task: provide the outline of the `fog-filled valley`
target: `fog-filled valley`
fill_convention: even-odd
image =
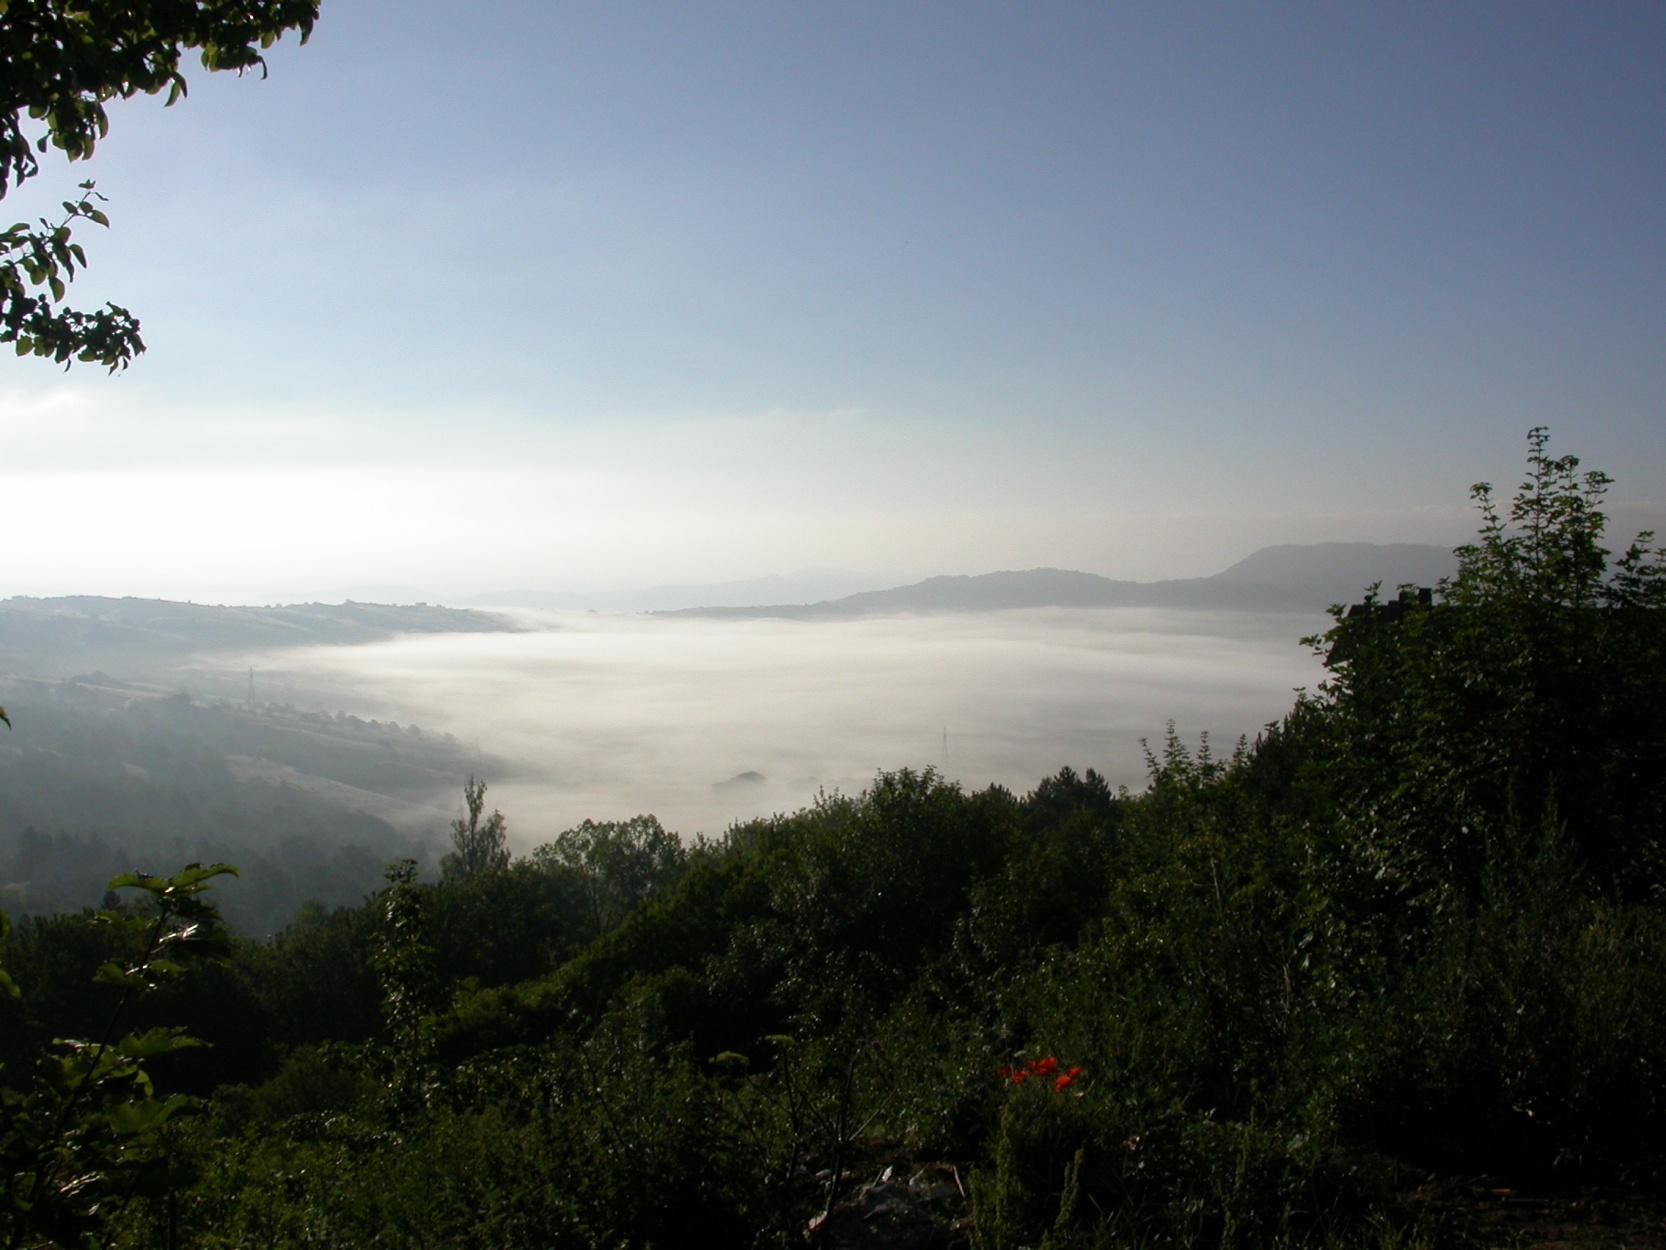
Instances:
[[[1228,577],[1208,608],[1070,606],[1095,579],[1052,571],[932,582],[810,608],[619,613],[361,604],[234,607],[91,598],[0,602],[0,700],[18,728],[0,739],[0,871],[11,907],[23,914],[95,904],[116,871],[191,860],[236,862],[249,872],[221,890],[232,922],[255,934],[281,930],[303,906],[352,903],[379,885],[384,864],[406,854],[434,872],[468,777],[479,775],[508,819],[510,846],[526,851],[583,822],[651,814],[684,838],[720,835],[735,822],[803,807],[828,794],[858,794],[887,768],[929,769],[973,789],[998,783],[1020,794],[1062,765],[1095,770],[1116,785],[1140,788],[1147,772],[1144,742],[1174,728],[1227,750],[1287,711],[1295,689],[1313,684],[1321,669],[1301,638],[1323,626],[1325,590],[1436,572],[1450,556],[1436,549],[1351,546],[1272,552],[1283,573],[1247,588]],[[1116,602],[1160,602],[1174,584],[1105,583]],[[941,584],[962,586],[945,608]]]
[[[7,1050],[70,1049],[15,1108],[5,1142],[31,1178],[56,1171],[29,1134],[113,1169],[85,1186],[128,1195],[113,1213],[72,1193],[44,1205],[124,1246],[188,1243],[355,1244],[660,1245],[697,1226],[696,1243],[871,1250],[1127,1244],[1473,1250],[1500,1227],[1519,1245],[1581,1217],[1596,1186],[1626,1244],[1650,1248],[1659,1202],[1635,1182],[1666,1160],[1666,1042],[1661,1035],[1666,554],[1642,537],[1612,561],[1595,543],[1603,481],[1547,455],[1535,430],[1518,535],[1491,524],[1456,556],[1361,546],[1259,552],[1248,567],[1320,565],[1369,585],[1325,613],[1261,582],[1244,597],[1282,609],[1070,606],[1083,598],[1168,596],[1054,569],[927,581],[833,605],[616,614],[363,605],[231,608],[92,598],[0,602],[8,733],[0,750],[0,872],[16,928],[0,985],[27,1004],[0,1014]],[[87,1056],[59,1038],[97,1029],[111,983],[129,1034]],[[1411,554],[1437,585],[1378,585]],[[1494,1208],[1517,1185],[1556,1189],[1527,1207]],[[68,671],[95,656],[147,676]],[[8,1216],[17,1230],[44,1226],[32,1202]],[[149,1068],[184,1092],[158,1098]]]
[[[497,757],[492,800],[510,817],[512,843],[531,846],[586,818],[616,818],[649,811],[682,834],[719,834],[735,820],[803,807],[822,790],[856,793],[887,767],[933,768],[976,789],[995,782],[1022,791],[1061,765],[1096,768],[1116,783],[1139,786],[1145,773],[1140,740],[1160,737],[1168,720],[1189,736],[1208,731],[1225,749],[1287,711],[1295,687],[1314,684],[1321,670],[1297,640],[1324,624],[1323,614],[1170,612],[1140,609],[1035,609],[813,622],[521,613],[522,632],[414,636],[353,648],[310,648],[258,658],[298,689],[331,690],[370,716],[428,724]]]
[[[255,871],[224,888],[228,916],[255,933],[281,929],[301,904],[352,902],[378,885],[386,861],[407,854],[433,872],[468,776],[480,776],[509,820],[510,844],[525,851],[582,822],[651,814],[683,837],[717,836],[737,821],[802,808],[824,794],[858,794],[882,769],[924,768],[974,789],[998,783],[1020,794],[1060,766],[1095,770],[1114,785],[1140,788],[1148,771],[1143,745],[1170,725],[1225,752],[1288,710],[1295,690],[1316,683],[1322,669],[1300,639],[1324,626],[1326,604],[1362,595],[1369,584],[1431,584],[1453,567],[1450,551],[1416,545],[1320,544],[1262,550],[1211,578],[1138,584],[1052,569],[939,579],[812,604],[702,607],[717,587],[656,588],[643,596],[659,611],[611,612],[348,603],[225,607],[128,598],[11,599],[0,603],[0,699],[20,728],[0,738],[0,877],[21,912],[95,903],[115,867],[195,859],[240,861]],[[785,583],[768,578],[749,586],[755,596]]]

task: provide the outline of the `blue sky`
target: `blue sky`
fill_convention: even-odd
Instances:
[[[234,598],[398,583],[444,593],[739,578],[820,565],[911,575],[1052,564],[1138,578],[1212,572],[1268,541],[1459,541],[1473,529],[1465,492],[1477,478],[1514,485],[1529,425],[1613,475],[1617,526],[1666,525],[1666,11],[1659,5],[663,5],[327,0],[311,44],[276,48],[267,79],[193,75],[190,98],[170,110],[147,98],[114,107],[110,137],[85,167],[55,163],[4,207],[23,217],[92,176],[112,201],[78,299],[114,298],[140,313],[151,350],[122,377],[0,361],[0,490],[31,536],[11,544],[9,589]]]

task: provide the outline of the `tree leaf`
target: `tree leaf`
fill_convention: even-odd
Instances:
[[[136,1061],[143,1061],[189,1049],[206,1047],[209,1043],[188,1035],[180,1027],[158,1027],[122,1038],[114,1047],[119,1054]]]
[[[173,1095],[165,1099],[136,1101],[119,1105],[112,1110],[109,1116],[109,1125],[120,1136],[132,1136],[151,1132],[159,1128],[177,1112],[196,1105],[196,1101],[183,1095]]]

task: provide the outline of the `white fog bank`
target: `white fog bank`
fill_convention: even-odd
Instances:
[[[1141,737],[1159,742],[1170,719],[1188,740],[1207,730],[1220,751],[1288,711],[1296,687],[1317,685],[1322,670],[1297,639],[1324,626],[1323,616],[1118,610],[1030,611],[813,622],[704,620],[678,617],[519,613],[528,633],[407,636],[371,646],[314,648],[271,658],[300,681],[326,683],[349,694],[359,710],[454,734],[492,761],[489,803],[505,812],[515,845],[523,851],[587,817],[608,820],[650,811],[683,835],[720,833],[734,820],[805,806],[823,789],[857,793],[882,769],[933,767],[971,788],[1000,783],[1022,793],[1062,766],[1099,769],[1115,784],[1144,785]]]

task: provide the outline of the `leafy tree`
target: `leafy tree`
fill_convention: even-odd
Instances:
[[[1019,951],[1073,940],[1081,927],[1101,911],[1127,813],[1128,800],[1113,793],[1102,776],[1090,768],[1083,777],[1067,766],[1054,776],[1045,778],[1021,804],[1023,831],[1012,838],[1003,870],[980,881],[974,891],[975,937],[986,950],[1010,958]]]
[[[379,895],[364,906],[339,909],[325,917],[293,925],[264,943],[251,943],[241,948],[238,972],[261,1002],[271,1042],[283,1048],[332,1040],[359,1042],[374,1036],[382,1019],[379,1012],[382,984],[372,963],[382,942],[385,913]]]
[[[426,1021],[439,998],[439,984],[428,933],[429,919],[425,896],[416,884],[416,861],[404,858],[387,867],[387,886],[375,900],[382,917],[379,942],[371,962],[381,984],[382,1011],[389,1045],[383,1053],[387,1069],[387,1084],[396,1106],[404,1107],[417,1097],[429,1074],[430,1036]]]
[[[55,147],[72,161],[87,159],[108,132],[107,101],[168,90],[168,106],[187,93],[180,60],[186,50],[197,51],[206,69],[242,72],[265,68],[262,52],[287,31],[298,30],[304,43],[318,15],[318,0],[133,0],[116,6],[77,0],[8,0],[0,8],[0,197],[39,173],[38,154]],[[72,233],[78,224],[109,225],[91,181],[81,183],[78,197],[64,201],[60,220],[40,219],[34,228],[22,221],[0,232],[0,343],[14,343],[17,354],[100,364],[115,372],[144,350],[137,321],[127,309],[112,303],[89,313],[66,307],[67,285],[88,262]]]
[[[471,980],[488,987],[527,980],[547,973],[573,954],[575,945],[592,937],[586,884],[578,873],[562,868],[550,869],[524,858],[501,870],[443,882],[431,898],[433,943],[448,982]]]
[[[653,815],[640,815],[624,821],[585,821],[534,852],[534,861],[546,867],[569,870],[582,883],[583,897],[591,932],[599,935],[615,927],[636,907],[673,884],[681,874],[687,857],[676,835],[665,830]]]
[[[25,1088],[0,1087],[0,1232],[7,1249],[84,1244],[103,1230],[115,1209],[146,1190],[166,1168],[160,1141],[162,1126],[194,1101],[180,1094],[159,1098],[144,1063],[203,1044],[174,1027],[120,1034],[127,1011],[137,999],[181,975],[189,961],[224,957],[229,943],[216,909],[200,897],[215,877],[236,871],[225,865],[191,865],[170,879],[129,873],[112,880],[111,889],[137,889],[148,895],[150,910],[113,910],[102,913],[105,922],[137,938],[136,957],[103,965],[96,980],[120,990],[120,998],[98,1041],[58,1040],[39,1059]],[[19,997],[19,987],[0,970],[0,995]],[[0,917],[0,940],[8,932]]]
[[[508,868],[511,857],[506,845],[506,821],[496,809],[481,823],[487,784],[471,775],[465,784],[464,792],[467,815],[452,822],[452,839],[455,850],[442,858],[442,877],[449,881],[468,880],[487,873],[500,872]]]
[[[1421,895],[1453,887],[1472,900],[1480,889],[1491,846],[1536,836],[1546,820],[1564,829],[1596,883],[1633,892],[1666,884],[1660,839],[1666,815],[1666,560],[1645,532],[1614,562],[1601,542],[1607,520],[1600,504],[1611,479],[1601,472],[1580,473],[1576,456],[1552,457],[1543,428],[1529,434],[1528,472],[1505,519],[1485,482],[1472,490],[1483,519],[1477,541],[1458,549],[1459,571],[1426,598],[1407,592],[1385,603],[1374,595],[1344,613],[1318,642],[1331,673],[1307,732],[1326,738],[1321,775],[1346,843],[1363,854],[1361,879],[1391,893]]]

